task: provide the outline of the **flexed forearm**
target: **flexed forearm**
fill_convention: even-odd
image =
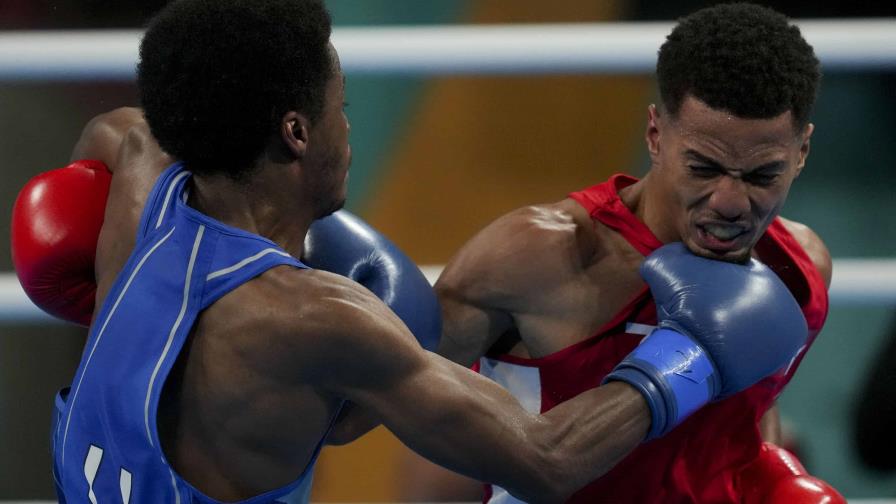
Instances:
[[[557,471],[563,475],[562,481],[567,487],[559,490],[565,495],[569,495],[607,472],[644,440],[650,425],[650,411],[642,394],[626,384],[613,382],[585,392],[569,401],[563,402],[544,414],[543,431],[538,432],[537,438],[542,441],[544,450],[552,452],[551,458],[558,464]]]

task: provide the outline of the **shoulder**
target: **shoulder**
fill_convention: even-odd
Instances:
[[[245,285],[245,293],[253,305],[268,307],[264,317],[259,317],[259,322],[266,321],[276,333],[297,334],[295,329],[301,329],[313,334],[338,333],[347,328],[361,329],[390,322],[392,318],[390,311],[376,296],[359,284],[343,276],[316,269],[300,269],[285,266],[272,269]]]
[[[830,285],[832,274],[832,260],[829,252],[826,246],[819,236],[807,225],[781,217],[779,217],[780,221],[787,230],[796,240],[802,247],[810,259],[819,271],[825,281],[826,286]]]
[[[245,284],[213,305],[214,314],[222,318],[216,323],[232,337],[238,339],[239,351],[255,362],[263,362],[269,370],[280,370],[303,383],[318,383],[337,366],[356,366],[359,359],[371,359],[382,353],[381,348],[388,348],[400,355],[404,349],[419,346],[400,320],[375,296],[362,286],[347,278],[319,270],[301,270],[285,266],[274,268]]]
[[[588,266],[596,245],[592,222],[584,208],[569,198],[555,203],[527,206],[515,210],[498,218],[478,233],[458,251],[446,267],[436,285],[437,291],[442,295],[456,294],[485,301],[490,297],[505,297],[524,292],[536,286],[543,289],[568,276],[578,274]]]

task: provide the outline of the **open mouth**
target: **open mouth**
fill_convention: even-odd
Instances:
[[[730,252],[743,246],[743,240],[747,235],[747,229],[742,226],[722,224],[705,224],[703,225],[697,225],[697,231],[698,245],[707,250],[718,253]]]

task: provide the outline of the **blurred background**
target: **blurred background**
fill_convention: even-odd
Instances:
[[[501,214],[521,205],[559,200],[569,192],[599,182],[616,171],[642,175],[647,167],[643,136],[647,105],[656,99],[652,76],[439,77],[431,78],[354,76],[348,73],[347,88],[354,158],[348,207],[392,239],[419,264],[442,264],[476,231]],[[807,168],[793,188],[783,215],[810,225],[826,241],[834,258],[896,257],[896,129],[891,125],[896,109],[895,73],[827,73],[812,121],[817,124]],[[856,413],[877,355],[886,348],[896,317],[893,307],[834,307],[819,339],[779,402],[787,431],[807,468],[849,497],[896,497],[896,460],[896,449],[891,438],[862,437],[856,418],[875,419],[880,403],[874,400],[862,416]],[[48,440],[51,403],[55,390],[68,384],[79,359],[86,331],[63,325],[15,326],[0,321],[0,389],[0,499],[47,499],[53,497]],[[17,191],[36,173],[67,164],[72,146],[88,118],[118,106],[137,104],[133,82],[45,82],[0,80],[0,240],[8,251],[10,212]],[[326,0],[337,26],[433,24],[569,22],[625,20],[672,20],[713,2],[690,0]],[[319,501],[478,500],[478,488],[424,464],[381,428],[348,447],[325,448],[317,469],[313,499]],[[0,30],[138,28],[165,2],[157,0],[0,0]],[[793,18],[896,16],[896,4],[876,2],[799,1],[764,2]],[[885,460],[862,461],[854,438],[879,447]],[[891,383],[875,391],[892,402],[896,390]],[[9,253],[0,254],[0,271],[12,271]]]

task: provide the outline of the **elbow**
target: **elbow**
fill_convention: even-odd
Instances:
[[[96,116],[85,125],[72,153],[72,160],[83,159],[93,159],[101,161],[111,168],[115,163],[120,145],[131,126],[142,121],[142,114],[140,110],[135,108],[120,108]]]
[[[102,113],[92,118],[85,126],[82,132],[82,137],[106,137],[110,136],[121,137],[125,134],[130,127],[143,121],[142,112],[140,109],[131,107],[121,107],[110,111]]]

